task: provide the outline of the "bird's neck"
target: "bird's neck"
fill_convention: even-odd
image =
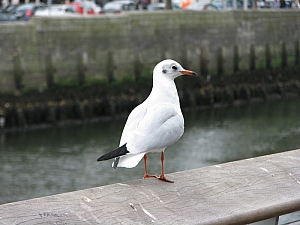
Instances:
[[[154,78],[153,83],[153,87],[150,96],[153,96],[156,100],[158,99],[164,102],[175,104],[178,104],[179,107],[179,99],[177,89],[174,80],[162,80],[156,81]]]

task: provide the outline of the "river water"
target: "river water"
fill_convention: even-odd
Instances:
[[[30,130],[15,132],[0,133],[0,204],[27,199],[88,188],[98,186],[138,179],[143,176],[143,163],[132,169],[119,168],[115,170],[111,168],[111,161],[96,162],[97,158],[104,153],[109,151],[118,146],[119,140],[126,118],[122,118],[117,120],[88,124],[77,125],[38,130]],[[177,143],[165,150],[166,173],[197,168],[237,160],[269,154],[300,148],[300,108],[299,99],[289,99],[275,102],[251,104],[235,107],[208,109],[184,112],[185,122],[185,133]],[[160,161],[160,154],[152,152],[149,156],[148,165],[149,173],[160,173],[161,166]]]

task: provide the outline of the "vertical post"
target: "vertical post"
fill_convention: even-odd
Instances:
[[[221,78],[224,72],[224,68],[223,66],[224,62],[223,55],[223,51],[222,47],[219,47],[217,51],[217,73],[219,78]]]
[[[142,63],[141,63],[139,58],[137,54],[134,61],[134,80],[137,81],[141,78],[142,74]]]
[[[14,74],[15,88],[19,91],[23,88],[22,81],[23,72],[20,60],[19,54],[16,52],[14,52],[13,55],[13,68],[14,66],[13,70]]]
[[[52,0],[47,0],[47,4],[49,11],[49,16],[51,16],[51,10]]]
[[[233,0],[232,3],[233,4],[232,7],[235,11],[237,8],[237,0]]]
[[[201,49],[200,60],[200,71],[201,75],[206,77],[207,76],[209,71],[208,70],[208,55],[207,51],[203,48]]]
[[[296,40],[295,43],[295,65],[299,65],[300,59],[300,53],[299,44],[299,40]]]
[[[285,43],[283,41],[282,46],[282,50],[281,55],[282,59],[281,64],[282,68],[286,68],[288,63],[287,62],[287,52]]]
[[[234,47],[233,58],[233,69],[234,73],[238,72],[239,70],[239,55],[238,46],[235,45]]]
[[[55,71],[53,67],[51,54],[47,54],[45,57],[45,64],[46,76],[46,80],[48,88],[50,88],[54,86],[54,71]]]
[[[250,71],[254,71],[256,69],[256,65],[255,63],[256,59],[254,58],[256,58],[255,53],[255,48],[253,44],[251,44],[250,49],[250,63],[249,67]]]
[[[248,8],[248,0],[243,0],[243,10],[247,10]]]
[[[223,10],[226,10],[227,8],[227,0],[223,0],[222,3]]]
[[[166,4],[165,9],[169,10],[172,9],[172,4],[171,0],[166,0]]]
[[[111,83],[115,80],[114,77],[114,62],[112,50],[111,52],[110,49],[107,53],[106,71],[108,82]]]
[[[83,55],[79,54],[77,56],[77,69],[78,73],[77,71],[78,78],[77,76],[78,80],[78,84],[80,85],[83,85],[85,82],[85,66],[83,60]]]
[[[272,69],[272,57],[271,53],[270,46],[269,44],[266,44],[265,49],[266,65],[266,69]]]

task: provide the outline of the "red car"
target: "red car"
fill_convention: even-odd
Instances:
[[[84,14],[84,9],[85,9],[87,14],[92,15],[94,15],[99,14],[99,13],[101,10],[102,9],[95,4],[91,4],[94,2],[84,2],[86,3],[78,2],[72,2],[66,5],[72,6],[73,10],[71,10],[80,14]]]

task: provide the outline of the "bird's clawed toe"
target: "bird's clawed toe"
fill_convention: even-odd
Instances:
[[[174,181],[170,180],[163,175],[153,175],[145,174],[143,178],[145,179],[150,178],[156,178],[162,181],[169,182],[170,183],[174,183]]]
[[[157,175],[153,175],[145,174],[143,178],[145,179],[148,178],[153,178],[153,177],[157,178],[159,176]]]
[[[174,181],[168,179],[163,175],[159,175],[161,176],[156,176],[157,179],[167,182],[172,183],[174,183]]]

